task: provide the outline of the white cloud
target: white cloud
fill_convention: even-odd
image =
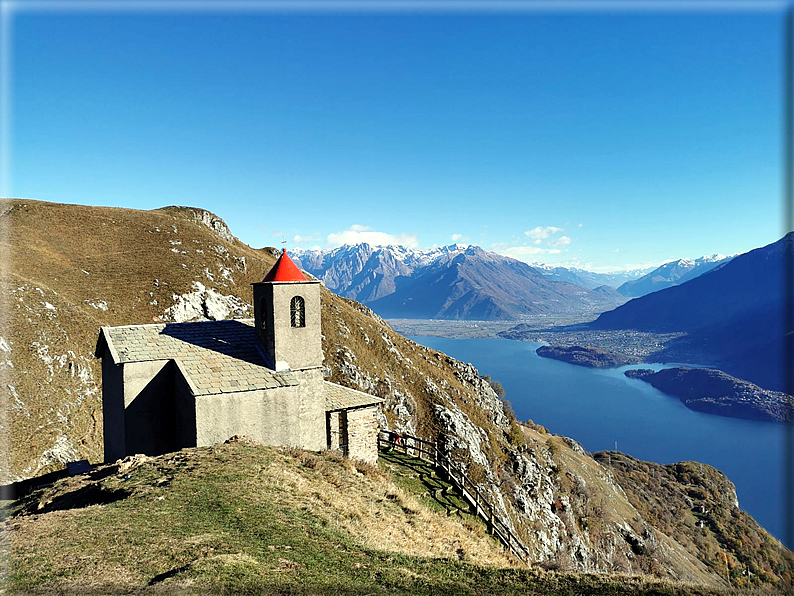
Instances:
[[[410,234],[390,234],[385,232],[375,231],[369,227],[357,224],[353,224],[348,229],[341,232],[328,234],[325,243],[327,248],[334,248],[346,244],[350,244],[367,243],[373,245],[402,245],[411,248],[417,248],[419,243],[416,235]]]
[[[583,226],[583,223],[579,223],[577,227],[580,228],[584,227]]]
[[[612,251],[612,252],[616,254],[620,252],[620,250],[621,249],[617,248]]]
[[[547,245],[553,247],[567,246],[571,243],[571,239],[567,236],[561,236],[558,238],[552,238],[547,241]]]
[[[560,254],[562,251],[556,248],[541,248],[534,246],[527,245],[517,246],[509,246],[505,243],[501,243],[492,245],[491,250],[496,253],[529,263],[533,263],[536,259],[531,258],[541,254]]]
[[[462,241],[467,242],[471,239],[470,238],[463,235],[463,234],[456,233],[451,236],[451,240],[456,243]]]
[[[549,238],[551,235],[559,233],[564,232],[564,229],[552,226],[541,227],[539,226],[529,230],[525,231],[524,235],[531,239],[537,241]]]
[[[295,246],[297,246],[300,244],[315,243],[321,240],[321,238],[312,236],[302,236],[297,234],[293,237],[292,241]]]
[[[567,251],[566,247],[572,243],[572,238],[561,234],[566,230],[555,226],[539,226],[524,232],[524,236],[530,240],[525,244],[511,246],[506,243],[500,243],[492,245],[492,251],[529,263],[536,262],[532,257],[545,254],[559,254]]]
[[[597,265],[591,262],[585,262],[571,261],[561,265],[568,267],[575,267],[596,273],[616,273],[620,272],[650,269],[656,268],[664,263],[657,261],[651,261],[639,263],[629,263],[621,265]]]

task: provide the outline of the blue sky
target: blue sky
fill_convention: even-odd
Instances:
[[[347,241],[401,242],[421,249],[460,241],[531,261],[575,265],[596,270],[626,268],[718,252],[730,255],[772,242],[783,235],[781,195],[782,11],[716,11],[401,11],[145,11],[27,10],[21,1],[11,23],[11,150],[4,195],[51,201],[148,209],[174,204],[204,207],[224,218],[238,237],[252,246],[279,245],[328,247]]]

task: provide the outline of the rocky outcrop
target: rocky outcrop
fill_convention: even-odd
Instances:
[[[493,430],[489,433],[475,425],[461,408],[435,406],[440,427],[439,445],[445,453],[462,462],[471,479],[479,476],[478,489],[494,503],[499,514],[523,540],[536,563],[548,568],[596,572],[613,571],[641,573],[657,569],[672,569],[696,582],[719,583],[698,560],[680,556],[681,548],[674,539],[659,532],[640,515],[612,474],[593,459],[574,440],[541,433],[522,426],[523,441],[521,445],[506,445],[496,438],[509,435],[511,422],[501,401],[471,365],[453,361],[449,363],[460,377],[475,386],[477,402],[492,418]],[[501,451],[502,455],[495,460],[492,453]]]
[[[683,367],[673,367],[656,372],[648,369],[629,370],[624,373],[627,377],[640,379],[649,383],[656,388],[678,398],[690,409],[725,416],[755,420],[767,420],[788,422],[794,419],[794,399],[785,393],[767,390],[747,381],[729,375],[719,370]]]
[[[639,359],[632,357],[608,351],[591,346],[572,346],[568,347],[558,346],[541,346],[535,351],[539,356],[558,360],[572,364],[592,368],[602,368],[615,367],[639,362]]]
[[[237,239],[232,233],[224,220],[211,212],[203,209],[190,207],[173,206],[162,209],[163,211],[179,213],[183,217],[190,219],[205,226],[229,243],[234,243]]]
[[[165,321],[174,322],[180,322],[200,320],[221,320],[229,318],[244,318],[251,315],[252,307],[233,295],[225,295],[211,288],[207,288],[200,282],[193,282],[193,292],[181,295],[173,295],[174,304],[166,310],[161,318]]]

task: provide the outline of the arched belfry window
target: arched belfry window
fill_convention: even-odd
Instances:
[[[294,296],[291,300],[290,306],[291,324],[292,327],[305,327],[305,302],[302,296]]]

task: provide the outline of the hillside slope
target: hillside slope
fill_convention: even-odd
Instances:
[[[721,266],[685,283],[634,299],[611,311],[602,314],[590,325],[597,329],[630,329],[659,332],[687,332],[689,346],[703,353],[719,368],[730,374],[753,382],[767,389],[785,391],[784,337],[793,331],[785,319],[784,305],[787,298],[784,286],[786,260],[794,249],[794,232],[776,242],[740,255]],[[658,354],[659,361],[664,361],[666,354]]]
[[[274,262],[276,250],[254,250],[223,231],[225,227],[199,210],[180,208],[140,211],[10,200],[0,210],[9,231],[2,239],[11,268],[4,281],[5,320],[2,332],[4,404],[9,448],[3,470],[6,480],[33,476],[79,458],[102,460],[101,411],[98,364],[92,356],[99,326],[250,315],[250,282],[259,281]],[[738,541],[719,542],[714,534],[705,535],[711,549],[680,545],[678,535],[686,535],[686,519],[662,531],[630,502],[617,478],[572,441],[551,435],[539,428],[522,428],[474,367],[418,345],[396,333],[368,308],[322,289],[322,326],[326,373],[328,379],[385,398],[383,424],[439,441],[440,448],[462,465],[530,549],[537,564],[579,571],[642,573],[715,585],[724,583],[714,561],[760,557],[759,553],[746,552]],[[780,585],[790,582],[794,559],[779,543],[772,542],[771,553],[781,564],[750,578],[754,584]],[[759,526],[749,524],[757,542],[770,539]],[[658,498],[649,486],[648,499]]]
[[[717,590],[626,577],[586,576],[529,570],[509,559],[480,522],[445,513],[431,497],[398,485],[412,476],[410,466],[386,464],[379,469],[328,453],[317,456],[297,449],[269,448],[242,440],[210,448],[189,449],[155,458],[133,457],[99,468],[86,476],[67,479],[27,496],[3,523],[13,540],[4,592],[111,593],[175,593],[452,594],[501,593],[570,594],[572,590],[594,594],[718,594]]]

